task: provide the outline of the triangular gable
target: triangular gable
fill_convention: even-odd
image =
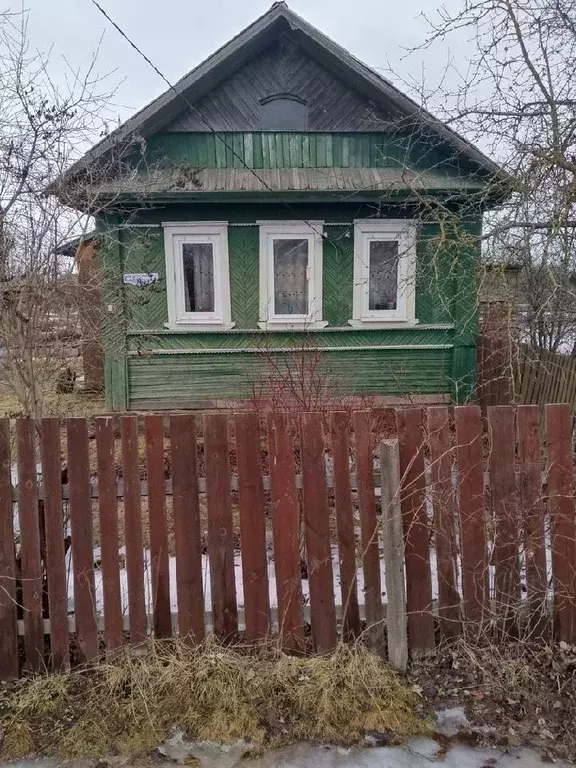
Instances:
[[[187,104],[195,106],[258,55],[270,47],[283,32],[288,32],[293,41],[324,69],[329,71],[361,100],[371,104],[375,114],[384,117],[394,112],[410,130],[431,133],[451,145],[457,155],[473,162],[486,172],[501,175],[500,167],[471,144],[423,109],[394,86],[296,14],[283,2],[278,2],[266,13],[147,106],[127,121],[92,149],[67,172],[68,177],[86,168],[109,151],[118,143],[135,134],[148,137],[173,124],[177,117],[188,109]],[[381,122],[377,130],[383,130]]]
[[[260,110],[262,101],[277,94],[289,94],[300,98],[308,107],[308,131],[324,131],[354,132],[361,131],[381,132],[398,118],[398,110],[391,103],[389,110],[379,107],[360,95],[294,43],[288,33],[281,33],[278,39],[190,108],[186,108],[164,131],[205,132],[209,128],[216,131],[259,131],[261,126]]]

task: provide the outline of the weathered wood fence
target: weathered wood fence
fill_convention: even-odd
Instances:
[[[209,581],[211,629],[222,639],[256,641],[274,632],[287,649],[329,651],[339,640],[360,636],[402,668],[409,650],[414,656],[432,651],[439,640],[465,633],[472,639],[529,637],[536,642],[553,637],[576,644],[576,521],[573,491],[572,415],[570,405],[547,405],[545,433],[541,433],[541,411],[534,406],[488,408],[485,423],[477,406],[399,409],[395,414],[398,440],[378,441],[370,411],[301,414],[297,421],[285,415],[226,414],[184,415],[56,420],[0,420],[0,680],[17,676],[21,669],[65,668],[70,664],[71,632],[75,633],[74,658],[89,661],[126,643],[141,643],[147,636],[166,637],[176,631],[191,642],[200,642],[208,629],[205,595]],[[123,611],[119,554],[119,519],[126,550],[127,612]],[[241,550],[243,606],[237,604],[235,555]],[[152,600],[150,617],[145,596],[146,562],[149,566]],[[73,572],[73,611],[69,610],[67,575]],[[98,610],[95,575],[101,576],[102,617]],[[275,595],[269,587],[269,560],[273,560]],[[143,546],[143,521],[149,526],[149,549]],[[173,559],[169,553],[168,525],[173,526]],[[309,605],[304,605],[303,580],[308,585]],[[202,545],[202,525],[207,527],[206,553]],[[170,609],[174,591],[178,610]]]

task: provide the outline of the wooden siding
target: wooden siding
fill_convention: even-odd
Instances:
[[[345,84],[291,41],[288,35],[283,35],[278,41],[239,69],[235,74],[198,101],[192,110],[187,108],[174,121],[168,129],[176,131],[205,131],[209,129],[223,131],[260,129],[260,101],[264,98],[283,93],[294,94],[308,103],[308,129],[312,131],[376,131],[396,116],[398,110],[391,105],[388,111],[377,108]]]
[[[132,331],[145,330],[162,330],[167,320],[164,243],[162,229],[126,229],[123,234],[123,259],[125,272],[158,272],[159,282],[147,288],[125,287],[125,301],[128,329]],[[456,272],[455,252],[441,239],[439,228],[433,224],[421,227],[418,249],[416,304],[417,317],[421,323],[452,323]],[[346,237],[352,226],[351,212],[341,204],[342,220],[350,219],[350,225],[327,227],[323,258],[323,317],[332,326],[346,326],[352,316],[353,264],[354,245],[352,236]],[[232,318],[238,329],[254,329],[258,328],[259,298],[259,235],[257,226],[229,227],[229,248]],[[252,211],[246,207],[243,211],[245,218],[253,220],[259,216],[267,217],[261,209]],[[203,214],[216,220],[219,216],[212,211]],[[190,220],[198,219],[198,214],[194,213],[189,215]],[[164,216],[169,219],[173,213],[167,211]],[[178,218],[185,218],[180,211]]]
[[[177,355],[128,358],[130,389],[130,409],[166,409],[183,408],[204,402],[209,403],[217,399],[236,399],[250,396],[253,382],[261,381],[270,372],[264,356],[253,353],[215,353],[207,355]],[[332,351],[323,353],[322,360],[336,394],[366,394],[400,396],[411,394],[449,394],[451,390],[450,376],[452,361],[452,349],[428,349],[372,350],[364,348],[352,351]]]
[[[178,167],[184,164],[199,168],[242,169],[246,166],[256,169],[315,168],[410,168],[435,172],[448,170],[455,175],[462,173],[474,174],[475,170],[455,159],[454,153],[437,139],[400,133],[289,133],[285,132],[187,133],[169,133],[163,132],[151,137],[146,146],[146,169],[160,167]]]

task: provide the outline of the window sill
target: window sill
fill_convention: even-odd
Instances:
[[[213,323],[199,322],[197,323],[191,322],[173,324],[167,323],[164,324],[164,328],[173,332],[211,332],[232,330],[235,326],[235,323],[227,323],[217,322]]]
[[[257,324],[261,330],[267,330],[271,331],[278,330],[309,331],[317,330],[325,328],[328,324],[328,321],[302,321],[291,323],[283,321],[262,321]]]
[[[354,328],[371,329],[400,329],[413,328],[419,325],[419,321],[416,319],[411,320],[393,319],[387,320],[380,318],[368,318],[364,319],[349,319],[348,324]]]

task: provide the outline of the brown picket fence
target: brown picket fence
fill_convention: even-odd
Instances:
[[[92,661],[125,645],[177,634],[194,644],[211,632],[226,642],[255,642],[272,636],[289,652],[328,652],[342,640],[361,639],[401,669],[409,657],[432,652],[438,643],[462,635],[475,642],[490,640],[576,643],[576,528],[571,407],[558,403],[545,408],[545,430],[538,406],[488,407],[485,419],[478,406],[406,408],[395,411],[395,437],[379,435],[373,411],[285,414],[185,414],[32,420],[0,421],[0,679],[16,678],[22,670],[62,669],[77,661]]]

